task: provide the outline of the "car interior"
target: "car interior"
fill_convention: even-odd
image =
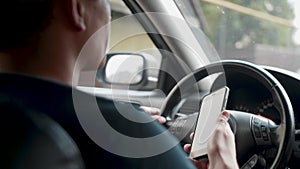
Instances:
[[[106,63],[103,68],[96,70],[96,76],[92,79],[94,71],[82,71],[80,77],[79,84],[76,88],[81,91],[105,98],[151,107],[159,108],[162,116],[166,117],[167,121],[165,125],[169,132],[176,137],[181,145],[192,142],[188,137],[194,130],[202,99],[208,94],[225,86],[230,89],[226,109],[230,112],[231,116],[229,123],[235,137],[237,152],[237,157],[240,168],[286,168],[297,169],[300,164],[300,80],[299,44],[295,41],[297,29],[291,20],[297,16],[293,11],[294,1],[279,2],[274,0],[255,2],[235,0],[226,1],[218,0],[150,0],[110,0],[112,15],[110,40]],[[62,132],[73,152],[66,157],[75,162],[69,167],[82,167],[82,161],[76,145],[60,126],[45,117],[36,117],[29,112],[24,118],[28,122],[17,122],[30,127],[39,125],[31,123],[47,119],[49,125],[60,129],[55,132]],[[42,137],[48,137],[49,132],[42,130]],[[58,152],[65,151],[60,149],[56,147]]]

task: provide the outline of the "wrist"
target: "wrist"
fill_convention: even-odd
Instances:
[[[210,159],[209,164],[209,169],[239,169],[239,168],[238,164],[236,160],[232,160],[229,158],[214,158],[214,159],[212,162]]]

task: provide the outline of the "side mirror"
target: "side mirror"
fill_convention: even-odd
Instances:
[[[98,72],[98,80],[99,80],[105,83],[117,85],[137,85],[143,82],[145,74],[145,60],[143,56],[143,55],[138,54],[126,53],[110,53],[112,54],[107,54],[107,61],[104,67],[101,71]]]

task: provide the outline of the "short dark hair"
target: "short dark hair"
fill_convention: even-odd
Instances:
[[[16,48],[24,46],[28,41],[33,34],[37,33],[43,29],[49,24],[52,13],[51,14],[52,8],[52,0],[4,0],[0,2],[0,50],[7,50]]]

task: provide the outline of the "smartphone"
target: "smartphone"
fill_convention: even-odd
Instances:
[[[226,107],[227,100],[229,91],[229,87],[224,87],[222,88],[217,90],[205,96],[202,100],[200,110],[197,119],[196,126],[194,134],[194,138],[192,144],[190,153],[190,157],[193,159],[198,159],[207,158],[207,143],[215,128],[217,123],[218,118],[222,112]]]

